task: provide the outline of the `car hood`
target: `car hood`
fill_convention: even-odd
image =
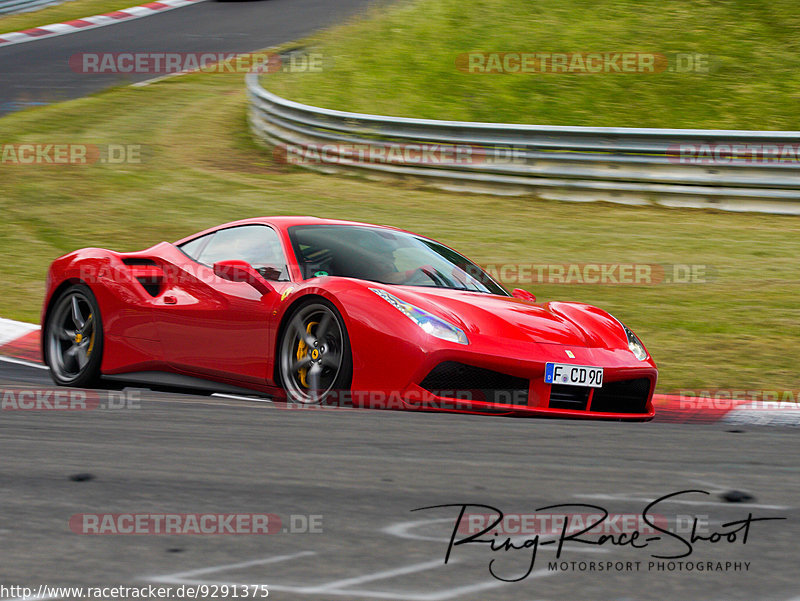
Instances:
[[[525,341],[587,347],[606,347],[604,340],[591,330],[591,317],[587,314],[587,323],[582,322],[583,311],[559,311],[569,303],[551,303],[539,304],[510,297],[447,289],[404,286],[380,286],[399,297],[443,318],[465,330],[468,335],[481,335]],[[563,313],[570,313],[569,318]]]

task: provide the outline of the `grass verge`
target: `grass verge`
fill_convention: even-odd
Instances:
[[[328,68],[319,73],[282,73],[268,76],[266,88],[297,101],[335,109],[399,116],[477,121],[594,126],[792,130],[800,128],[800,14],[795,0],[611,0],[537,0],[406,0],[316,36],[316,49],[325,57]],[[531,53],[652,53],[665,56],[676,71],[615,73],[603,66],[600,73],[484,73],[464,73],[455,66],[458,55],[477,51]]]
[[[5,143],[142,144],[143,164],[66,166],[0,164],[0,255],[0,316],[37,322],[47,266],[56,256],[87,245],[134,251],[164,240],[174,240],[211,225],[245,217],[274,214],[310,214],[395,225],[438,238],[485,264],[641,263],[710,265],[716,270],[716,279],[707,283],[648,286],[528,285],[542,300],[572,300],[593,303],[614,313],[641,336],[661,367],[660,391],[709,387],[796,389],[800,331],[800,263],[800,220],[790,217],[545,201],[533,197],[499,198],[418,189],[412,182],[390,185],[354,178],[334,177],[287,169],[272,162],[269,153],[255,145],[247,130],[244,86],[241,75],[197,74],[168,80],[142,88],[124,87],[70,102],[15,113],[0,119],[0,139]]]

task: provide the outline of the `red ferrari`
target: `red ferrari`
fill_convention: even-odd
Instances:
[[[436,241],[395,228],[317,218],[283,217],[249,219],[218,226],[171,244],[163,242],[141,252],[121,253],[95,248],[81,249],[55,260],[49,269],[42,319],[42,350],[57,385],[90,387],[102,377],[163,385],[258,391],[292,403],[575,417],[645,420],[654,417],[652,398],[658,373],[655,364],[636,334],[608,313],[586,304],[559,302],[539,303],[524,289],[510,293],[470,260]]]

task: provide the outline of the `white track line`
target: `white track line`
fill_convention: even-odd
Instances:
[[[301,595],[320,595],[407,601],[445,601],[478,592],[503,586],[508,583],[497,580],[490,580],[448,589],[425,592],[416,592],[385,590],[365,590],[345,587],[385,580],[439,568],[443,566],[441,558],[415,564],[390,569],[355,577],[313,585],[291,585],[272,582],[266,585],[271,592],[286,592]],[[245,586],[250,587],[263,586],[264,583],[250,584],[217,580],[198,580],[191,577],[291,560],[299,557],[317,555],[309,551],[294,554],[198,569],[167,575],[145,578],[150,581],[175,585],[181,584],[195,586]],[[540,578],[552,575],[548,570],[539,570],[530,574],[528,578]],[[459,562],[454,559],[451,564]]]
[[[157,76],[153,78],[131,84],[129,85],[132,87],[145,87],[158,82],[172,78],[193,73],[199,72],[199,69],[195,70],[184,70],[180,71]]]
[[[49,367],[45,365],[11,357],[0,356],[0,362],[2,362],[21,365],[42,370],[46,370],[49,371]]]
[[[236,395],[224,393],[213,393],[211,396],[231,399],[255,402],[272,403],[274,401],[268,399],[253,397]]]
[[[379,580],[386,580],[400,576],[426,571],[442,567],[443,563],[441,559],[423,562],[377,572],[361,576],[332,581],[319,586],[305,588],[306,594],[330,594],[349,586],[372,582]]]

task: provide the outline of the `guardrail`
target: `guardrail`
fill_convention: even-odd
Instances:
[[[0,14],[5,14],[32,10],[63,1],[64,0],[0,0]]]
[[[345,112],[309,106],[285,99],[262,88],[257,72],[246,76],[250,104],[249,121],[252,132],[260,141],[278,148],[287,161],[326,172],[356,171],[418,179],[445,189],[498,194],[534,194],[543,198],[579,201],[606,201],[628,204],[651,204],[800,215],[800,132],[626,128],[518,125],[402,118]]]

